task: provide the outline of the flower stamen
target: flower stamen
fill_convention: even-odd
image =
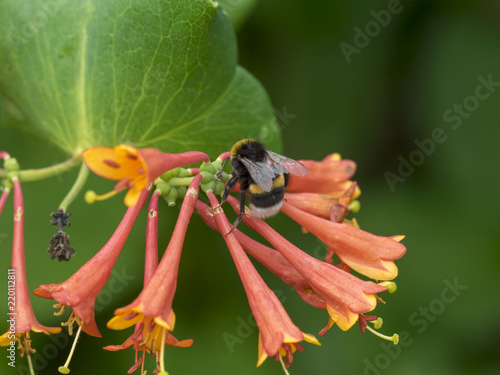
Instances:
[[[114,190],[119,191],[120,191],[124,188],[132,189],[135,185],[136,184],[131,183],[132,179],[128,177],[126,177],[122,179],[118,181],[119,182],[115,185]],[[142,175],[144,173],[143,171]],[[141,174],[140,172],[139,174]]]
[[[76,315],[72,312],[67,322],[63,322],[62,321],[61,326],[67,326],[68,328],[68,333],[71,337],[73,333],[73,325],[75,321],[76,321],[79,326],[80,324],[80,323]],[[63,309],[64,307],[59,312],[60,314]],[[55,312],[54,315],[56,314]]]
[[[360,314],[358,320],[358,321],[360,328],[361,333],[364,334],[367,326],[368,325],[368,321],[372,321],[372,322],[377,320],[377,316],[368,315]],[[376,326],[377,329],[381,327],[381,323],[378,327]]]
[[[391,336],[387,336],[380,333],[372,328],[368,326],[366,326],[366,330],[367,329],[374,334],[379,337],[386,340],[391,341],[395,344],[393,345],[397,345],[399,341],[399,335],[397,334],[396,333]]]
[[[279,360],[282,366],[283,370],[286,375],[290,375],[288,371],[281,355],[279,354],[278,353]]]
[[[28,366],[30,371],[30,373],[31,375],[35,375],[33,366],[31,358],[31,353],[27,353]]]
[[[156,356],[157,352],[156,348],[155,350],[156,344],[156,338],[153,338],[151,341],[151,351],[152,355]],[[143,342],[145,343],[140,343],[141,346],[146,346],[146,345],[149,340],[149,333],[148,335],[148,339]]]
[[[120,192],[123,188],[120,190],[112,190],[109,192],[101,195],[97,195],[94,190],[89,190],[85,193],[85,197],[84,198],[87,204],[92,204],[96,201],[100,201],[105,200],[115,195]]]
[[[383,319],[380,317],[379,317],[375,320],[370,322],[373,324],[374,324],[374,328],[376,329],[380,329],[381,328],[383,323]]]
[[[144,346],[148,343],[150,339],[150,334],[148,330],[144,336],[143,335],[144,339],[143,341],[139,343],[139,346]],[[155,339],[153,338],[151,345],[152,349],[152,352],[154,352],[154,343]]]
[[[391,281],[386,281],[378,283],[380,285],[386,287],[388,292],[392,294],[392,293],[396,292],[397,288],[397,284],[395,282]]]
[[[359,201],[360,200],[354,200],[349,203],[348,208],[349,212],[354,213],[360,212],[359,211],[361,207],[361,205]]]
[[[161,329],[162,333],[161,346],[159,362],[160,362],[160,370],[159,375],[167,375],[169,374],[165,371],[164,364],[164,353],[165,347],[166,329],[162,327]]]
[[[35,374],[31,358],[31,354],[36,352],[36,350],[31,347],[31,342],[32,340],[30,339],[29,332],[26,332],[21,334],[21,335],[17,337],[18,344],[18,348],[20,351],[20,356],[22,357],[26,354],[27,357],[29,370],[31,375],[35,375]]]
[[[61,309],[57,312],[54,312],[53,315],[56,316],[61,316],[64,312],[65,305],[58,303],[53,305],[53,308],[59,308]]]
[[[58,368],[58,371],[63,374],[68,374],[70,371],[69,367],[68,367],[73,355],[76,345],[77,342],[82,329],[83,324],[79,324],[79,327],[69,355],[67,360],[66,363]],[[72,328],[72,323],[71,326]],[[68,328],[70,327],[69,325]]]

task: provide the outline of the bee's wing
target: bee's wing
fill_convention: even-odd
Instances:
[[[303,176],[309,173],[308,169],[301,163],[297,161],[271,151],[267,150],[267,155],[271,165],[270,165],[273,170],[279,174],[284,173],[288,173],[299,176]]]
[[[275,172],[266,161],[262,162],[255,162],[251,161],[243,157],[239,159],[245,166],[254,182],[262,189],[267,192],[271,191],[273,178],[278,174],[281,174]]]

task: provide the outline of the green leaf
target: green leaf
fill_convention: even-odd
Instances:
[[[142,0],[108,0],[66,1],[0,0],[0,87],[4,96],[25,115],[33,131],[51,140],[69,153],[77,153],[85,148],[97,145],[111,146],[127,141],[138,147],[156,147],[168,152],[178,152],[195,149],[212,154],[223,152],[235,141],[244,137],[269,137],[269,148],[280,148],[280,140],[272,109],[266,93],[254,78],[236,67],[236,41],[231,22],[214,2],[206,0],[180,0],[164,1]]]
[[[236,140],[247,138],[256,138],[265,143],[268,148],[276,151],[282,148],[281,139],[276,120],[270,105],[268,97],[260,83],[243,68],[238,67],[231,83],[210,109],[191,121],[185,123],[169,132],[167,132],[156,138],[151,139],[153,146],[166,145],[167,149],[177,148],[191,150],[195,149],[206,150],[214,147],[219,150],[228,151]]]

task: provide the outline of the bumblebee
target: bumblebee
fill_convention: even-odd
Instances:
[[[234,144],[231,150],[230,158],[232,169],[231,177],[227,183],[222,197],[221,204],[225,202],[232,188],[239,180],[240,186],[240,213],[235,221],[231,230],[228,234],[238,225],[243,218],[245,211],[245,201],[246,191],[250,192],[250,209],[253,216],[260,218],[267,218],[275,215],[279,212],[283,202],[285,189],[288,184],[289,174],[302,176],[308,173],[308,169],[301,163],[266,149],[262,143],[252,139],[243,139]]]

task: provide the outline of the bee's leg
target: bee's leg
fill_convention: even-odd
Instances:
[[[233,176],[226,184],[225,190],[222,197],[221,201],[221,205],[225,202],[229,194],[232,187],[234,187],[239,177],[233,174]]]
[[[231,229],[225,236],[226,236],[232,232],[242,220],[245,214],[245,205],[246,189],[242,189],[240,193],[240,208],[239,206],[240,212],[234,223]]]
[[[224,170],[227,160],[231,158],[226,158],[223,163],[221,169],[221,170],[216,173],[216,177],[220,180],[222,179],[222,174]]]

